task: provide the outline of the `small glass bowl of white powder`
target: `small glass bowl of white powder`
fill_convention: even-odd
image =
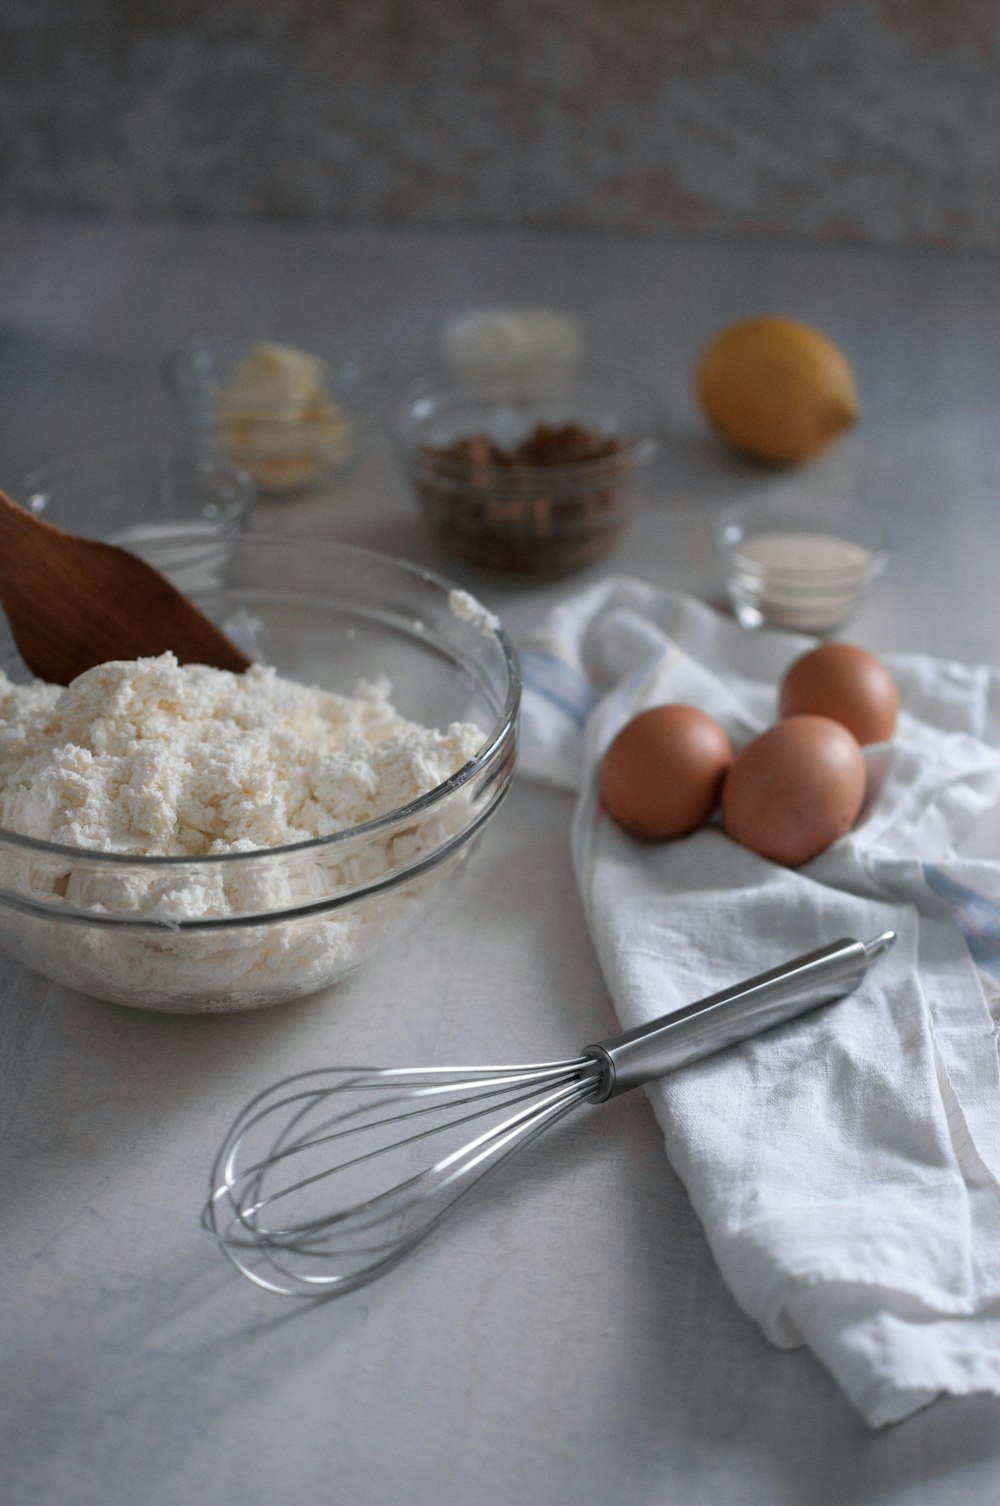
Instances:
[[[768,626],[821,636],[837,631],[856,615],[886,569],[890,553],[888,539],[877,518],[865,510],[839,503],[827,513],[768,499],[738,504],[723,511],[716,524],[716,541],[724,565],[728,595],[737,620],[746,627]]]
[[[166,540],[145,539],[137,552],[170,573],[258,662],[244,675],[179,664],[170,656],[98,666],[63,689],[31,681],[4,629],[0,630],[0,948],[30,967],[82,993],[136,1007],[190,1013],[246,1010],[324,989],[415,923],[455,876],[505,794],[514,770],[520,677],[515,653],[495,617],[441,578],[398,560],[337,544],[251,534],[211,543],[194,534],[185,548],[173,532]]]

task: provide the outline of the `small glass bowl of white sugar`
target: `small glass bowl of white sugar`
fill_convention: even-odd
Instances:
[[[736,619],[746,627],[774,627],[820,636],[837,631],[854,617],[886,569],[890,555],[889,540],[878,519],[861,508],[838,504],[827,513],[769,499],[736,504],[723,512],[716,523],[716,542],[724,563],[727,591]]]

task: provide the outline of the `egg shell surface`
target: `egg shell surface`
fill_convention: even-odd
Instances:
[[[857,645],[830,639],[794,661],[784,675],[779,690],[779,716],[783,718],[796,715],[812,714],[829,717],[845,726],[862,745],[889,740],[894,731],[899,709],[899,691],[889,671],[874,655]]]
[[[679,702],[652,707],[638,714],[619,731],[604,754],[600,774],[600,795],[605,808],[617,824],[633,835],[648,840],[667,840],[685,835],[705,824],[718,805],[721,788],[732,759],[732,748],[725,730],[707,713]]]
[[[721,801],[723,828],[736,842],[778,863],[794,868],[812,859],[851,829],[860,812],[866,789],[865,762],[857,740],[843,725],[825,716],[800,715],[787,718],[762,733],[737,753],[725,782]]]

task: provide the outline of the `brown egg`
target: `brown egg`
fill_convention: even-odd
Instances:
[[[652,840],[666,840],[688,834],[705,823],[717,806],[722,784],[733,757],[728,735],[714,719],[696,708],[681,704],[667,704],[645,710],[624,726],[609,745],[600,768],[600,792],[603,804],[614,820],[632,835]]]
[[[851,829],[860,811],[866,788],[865,763],[857,740],[839,723],[826,717],[807,715],[790,717],[766,730],[737,754],[725,782],[722,797],[722,821],[728,836],[772,861],[795,867],[810,860]]]
[[[838,641],[827,641],[794,661],[782,680],[779,693],[779,713],[781,717],[810,714],[829,717],[845,726],[862,745],[884,741],[893,735],[899,707],[898,690],[889,672],[877,658],[860,646]]]

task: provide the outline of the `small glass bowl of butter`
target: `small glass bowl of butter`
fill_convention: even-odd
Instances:
[[[294,345],[268,340],[216,341],[196,335],[168,354],[163,367],[164,378],[193,424],[202,453],[221,454],[247,471],[264,497],[283,497],[298,494],[344,470],[357,455],[362,424],[375,385],[372,369],[359,359],[345,359],[338,364]]]
[[[766,499],[737,504],[721,512],[716,525],[716,542],[725,570],[727,592],[737,620],[746,627],[773,627],[820,636],[836,632],[855,616],[884,573],[890,557],[889,539],[877,519],[863,508],[839,503],[822,512],[789,502]]]

